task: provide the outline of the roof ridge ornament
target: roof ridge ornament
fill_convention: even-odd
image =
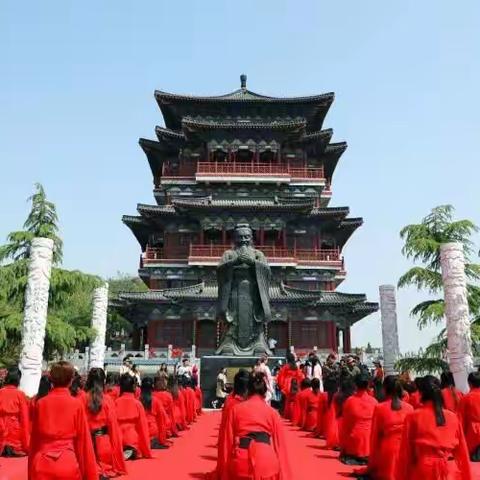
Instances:
[[[241,74],[240,78],[241,84],[241,88],[244,92],[247,88],[247,85],[246,87],[247,81],[247,75],[245,74]]]

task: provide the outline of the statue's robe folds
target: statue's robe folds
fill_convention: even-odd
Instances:
[[[269,288],[271,276],[271,272],[265,257],[263,253],[250,247],[243,247],[225,252],[217,269],[218,291],[218,302],[217,313],[220,318],[224,318],[230,325],[226,339],[242,349],[249,349],[254,343],[263,342],[263,324],[271,320],[271,313],[269,301]],[[236,261],[241,253],[247,254],[251,258],[253,265]]]

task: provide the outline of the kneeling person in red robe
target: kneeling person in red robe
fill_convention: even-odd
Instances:
[[[132,460],[143,457],[147,458],[151,458],[150,441],[147,421],[143,405],[135,397],[136,381],[134,377],[127,373],[121,376],[120,381],[120,396],[115,402],[117,416],[122,435],[122,440],[124,455],[126,460]]]
[[[166,449],[170,447],[167,444],[167,415],[161,401],[153,394],[154,388],[154,382],[152,378],[146,377],[142,379],[140,400],[145,410],[149,432],[150,442],[150,448],[155,449]]]
[[[356,393],[347,399],[343,406],[343,415],[340,435],[341,461],[346,464],[355,465],[366,464],[370,453],[370,439],[372,420],[375,408],[378,403],[377,400],[368,393],[369,381],[369,377],[364,374],[359,374],[355,379],[355,384],[357,389]]]
[[[458,415],[464,430],[467,445],[470,455],[471,462],[480,462],[480,372],[471,372],[468,377],[468,381],[471,391],[460,400],[458,410]]]
[[[37,401],[33,413],[31,443],[29,457],[29,480],[98,480],[97,466],[90,432],[88,426],[83,404],[77,399],[71,396],[69,389],[75,370],[69,362],[61,361],[52,365],[50,372],[50,376],[53,388],[47,395]]]
[[[18,387],[20,383],[21,376],[21,372],[18,367],[9,368],[5,380],[5,386],[0,391],[0,421],[3,425],[3,438],[2,443],[3,447],[0,452],[1,455],[9,457],[25,456],[28,453],[30,440],[30,431],[29,410],[27,397]]]
[[[126,467],[123,452],[120,431],[116,415],[114,400],[108,394],[104,393],[105,379],[105,374],[103,369],[99,368],[92,368],[89,372],[86,383],[86,394],[83,400],[93,444],[99,472],[101,480],[119,475],[126,474]]]

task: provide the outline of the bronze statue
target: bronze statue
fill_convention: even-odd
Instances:
[[[271,276],[271,272],[264,254],[252,246],[252,230],[248,224],[241,224],[236,226],[234,234],[235,245],[234,249],[225,251],[217,269],[218,291],[218,300],[217,317],[228,324],[228,329],[216,353],[220,354],[241,355],[256,355],[264,353],[270,353],[264,336],[264,325],[271,320],[271,314],[269,300],[269,288]]]

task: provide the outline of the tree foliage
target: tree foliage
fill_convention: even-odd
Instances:
[[[44,189],[37,183],[35,193],[30,197],[32,208],[24,225],[25,231],[8,234],[6,245],[0,247],[0,258],[4,263],[0,268],[0,364],[4,365],[17,362],[21,343],[25,288],[27,284],[29,250],[32,239],[36,236],[42,236],[53,239],[55,244],[54,257],[58,265],[62,257],[62,242],[58,234],[58,221],[55,205],[47,200]],[[51,275],[49,297],[49,304],[46,331],[44,356],[48,358],[55,354],[61,356],[72,349],[86,344],[94,334],[90,326],[93,289],[102,283],[98,277],[77,271],[71,271],[53,267]],[[11,263],[5,263],[9,258]]]
[[[422,301],[411,309],[411,316],[417,319],[417,324],[420,329],[432,324],[440,324],[444,321],[445,307],[443,298],[443,287],[440,260],[440,248],[442,244],[452,242],[462,243],[466,261],[465,271],[468,280],[467,289],[469,306],[472,317],[472,325],[480,322],[480,289],[476,284],[480,279],[480,265],[471,263],[470,258],[474,250],[471,238],[474,233],[478,231],[478,227],[469,220],[454,220],[454,208],[450,205],[443,205],[435,208],[417,224],[408,225],[401,230],[400,235],[404,242],[402,252],[407,258],[423,265],[414,266],[401,276],[398,282],[398,288],[413,286],[420,290],[438,298]],[[444,329],[434,343],[416,356],[407,356],[399,360],[398,367],[402,369],[412,369],[419,372],[437,371],[445,366],[446,342],[446,333]]]
[[[106,336],[106,344],[113,348],[118,347],[123,343],[127,343],[132,331],[132,323],[126,318],[122,309],[113,308],[109,309]],[[109,284],[109,299],[115,299],[120,292],[143,292],[148,290],[144,282],[138,277],[118,272],[116,276],[108,280]]]
[[[34,185],[36,190],[28,199],[31,204],[31,209],[23,226],[23,230],[11,232],[7,237],[7,243],[0,247],[0,262],[4,261],[9,259],[15,261],[28,258],[31,244],[33,238],[38,237],[51,238],[54,242],[54,247],[53,260],[56,265],[61,263],[63,255],[63,242],[59,236],[58,217],[55,204],[47,200],[45,191],[42,185],[38,183]]]

